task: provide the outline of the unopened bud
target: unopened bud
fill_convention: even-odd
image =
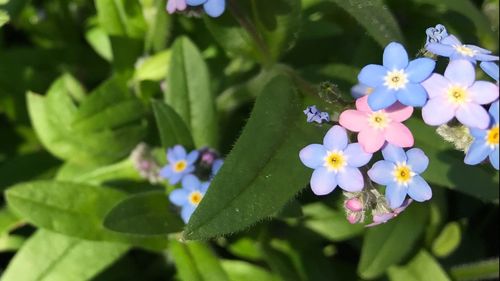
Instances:
[[[363,204],[360,199],[356,198],[352,198],[345,201],[345,208],[353,212],[358,212],[363,210]]]
[[[362,215],[359,213],[351,213],[347,215],[347,220],[348,220],[350,224],[355,224],[360,222]]]

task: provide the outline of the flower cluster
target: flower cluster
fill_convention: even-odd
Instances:
[[[154,158],[152,153],[148,145],[144,143],[139,143],[136,147],[132,152],[130,158],[135,168],[143,178],[147,179],[151,184],[156,184],[160,182],[161,178],[159,175],[160,168],[158,164]]]
[[[412,201],[421,202],[429,200],[432,196],[431,188],[421,175],[429,166],[429,159],[421,149],[414,147],[414,135],[403,123],[412,116],[415,107],[422,108],[422,119],[429,125],[436,126],[445,125],[455,118],[466,127],[474,139],[467,151],[465,163],[473,165],[481,162],[488,157],[493,165],[498,170],[499,113],[498,98],[498,84],[475,80],[475,68],[477,61],[484,61],[479,66],[498,83],[498,67],[493,61],[499,59],[487,50],[471,45],[464,45],[454,36],[449,34],[444,26],[438,25],[427,30],[426,50],[434,55],[447,56],[451,60],[443,75],[434,72],[437,61],[426,57],[410,60],[404,47],[396,42],[389,43],[384,50],[382,65],[371,64],[364,67],[358,75],[359,84],[352,88],[352,94],[356,99],[356,108],[346,110],[340,114],[339,125],[334,125],[325,136],[322,144],[311,144],[300,150],[299,157],[304,165],[314,170],[310,182],[311,189],[317,195],[327,195],[339,186],[347,197],[344,205],[348,221],[352,223],[364,222],[366,212],[370,211],[373,219],[372,227],[398,216]],[[365,169],[373,155],[380,151],[384,158]],[[347,130],[357,135],[357,142],[349,144],[349,136]],[[385,194],[381,195],[372,183],[385,186]],[[468,137],[462,137],[460,147],[468,145]],[[306,110],[309,123],[315,117]],[[464,131],[451,129],[447,131],[459,132]],[[484,108],[490,104],[489,112]]]
[[[210,16],[215,18],[221,16],[224,12],[226,8],[226,0],[168,0],[167,4],[166,9],[170,14],[172,14],[178,11],[184,11],[188,9],[197,9],[198,7],[202,7],[206,14]]]
[[[317,109],[315,105],[307,107],[303,112],[307,117],[307,122],[310,123],[315,122],[319,124],[324,123],[330,122],[330,115],[326,112],[322,112]]]

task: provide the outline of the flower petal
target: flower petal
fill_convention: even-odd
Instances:
[[[385,142],[385,138],[382,132],[382,131],[377,130],[372,128],[369,128],[362,131],[358,134],[358,141],[361,145],[366,153],[374,153],[381,149]]]
[[[397,122],[402,122],[408,119],[412,116],[414,110],[413,107],[405,106],[398,102],[391,106],[386,109],[385,110],[385,111],[389,116],[390,119]]]
[[[421,84],[426,90],[428,94],[429,98],[433,98],[446,95],[447,89],[449,88],[450,84],[449,80],[440,74],[434,73],[428,79],[421,83]]]
[[[489,159],[493,167],[497,170],[499,170],[499,147],[497,146],[493,152],[489,155]]]
[[[194,212],[196,208],[196,207],[190,204],[188,204],[184,206],[181,211],[181,217],[186,224],[187,224],[190,218]]]
[[[207,191],[210,185],[210,182],[203,182],[202,184],[201,182],[200,192],[204,195]]]
[[[429,100],[422,110],[422,117],[425,123],[432,126],[438,126],[446,123],[450,121],[455,115],[456,109],[449,103],[443,98],[439,97]]]
[[[226,0],[208,0],[204,5],[204,9],[206,13],[210,16],[214,18],[221,16],[224,12],[225,10]]]
[[[353,167],[347,166],[343,169],[344,170],[337,174],[337,178],[339,186],[344,190],[350,192],[357,192],[361,191],[364,187],[364,181],[363,176],[359,170],[359,169]]]
[[[336,180],[337,175],[333,172],[329,172],[325,167],[320,167],[313,172],[310,182],[311,188],[314,194],[319,195],[325,195],[331,193],[337,186],[337,178]]]
[[[408,189],[408,195],[414,200],[418,202],[421,202],[426,201],[432,198],[432,191],[428,183],[420,176],[414,176],[409,184]]]
[[[432,73],[435,68],[436,63],[434,60],[427,58],[419,58],[410,62],[407,69],[406,68],[406,72],[410,81],[414,83],[419,83],[423,81],[429,77]]]
[[[458,108],[456,114],[457,119],[463,124],[467,126],[481,129],[485,129],[489,126],[490,122],[490,117],[486,110],[481,106],[474,103],[468,103]]]
[[[171,192],[169,196],[169,200],[175,205],[179,206],[183,206],[188,203],[190,203],[188,201],[189,191],[188,191],[184,189],[176,189]]]
[[[499,118],[500,120],[499,113],[500,113],[499,106],[499,101],[497,101],[491,104],[489,111],[490,116],[492,116],[495,122],[493,123],[498,124],[499,122]]]
[[[359,132],[369,127],[367,114],[363,112],[356,110],[347,110],[343,112],[342,112],[339,118],[339,124],[345,128],[351,131],[355,132]]]
[[[478,54],[474,56],[475,59],[479,61],[487,61],[485,62],[498,61],[499,59],[499,57],[497,56],[485,54]]]
[[[324,161],[324,158],[327,152],[324,146],[319,144],[311,144],[302,149],[299,153],[300,160],[301,160],[304,165],[310,168],[315,169],[323,165]]]
[[[180,173],[175,173],[173,172],[171,176],[168,178],[169,182],[171,185],[175,185],[175,184],[179,183],[184,176],[184,174]]]
[[[475,79],[475,72],[474,65],[470,62],[466,60],[452,60],[447,67],[445,71],[444,76],[449,80],[455,84],[459,84],[464,87],[470,87],[474,83]]]
[[[476,139],[484,139],[486,137],[487,131],[487,130],[480,129],[476,128],[468,128],[471,135]]]
[[[361,83],[373,88],[381,86],[384,82],[384,78],[387,73],[387,69],[384,67],[380,65],[371,64],[362,68],[362,69],[358,76],[358,79]]]
[[[412,147],[414,144],[414,138],[411,132],[406,126],[401,123],[397,122],[392,122],[386,130],[385,133],[385,139],[390,143],[400,147]]]
[[[429,43],[426,47],[427,50],[437,55],[446,57],[450,57],[455,51],[453,47],[451,46],[439,43]]]
[[[408,65],[408,55],[404,47],[400,44],[396,42],[391,42],[385,47],[383,55],[383,66],[390,70],[397,70],[406,69]]]
[[[348,138],[346,130],[342,127],[337,125],[335,125],[328,131],[324,138],[323,142],[325,147],[329,150],[344,150],[346,147],[348,143]]]
[[[364,96],[356,100],[356,108],[357,110],[362,112],[371,113],[373,112],[368,104],[368,96]]]
[[[182,180],[182,185],[183,189],[185,189],[189,191],[195,191],[200,190],[201,184],[201,183],[197,177],[193,175],[186,175]]]
[[[173,173],[172,169],[171,169],[170,165],[168,165],[164,167],[160,170],[159,175],[163,178],[167,179],[171,177]]]
[[[428,95],[425,89],[422,85],[418,84],[408,83],[405,88],[401,89],[396,92],[396,96],[399,102],[407,106],[417,107],[421,107],[425,105],[428,99]]]
[[[175,145],[172,151],[177,160],[181,159],[185,159],[186,157],[186,151],[184,147],[180,145]]]
[[[191,165],[195,163],[199,156],[199,152],[196,150],[195,150],[191,152],[187,155],[186,160],[189,165]]]
[[[403,203],[406,197],[407,193],[407,189],[405,186],[394,183],[393,184],[389,184],[386,188],[385,195],[391,209],[395,209],[401,206]]]
[[[424,172],[427,168],[429,163],[429,159],[426,155],[421,149],[417,148],[412,148],[414,149],[411,149],[406,152],[408,160],[407,159],[407,164],[411,166],[412,171],[413,171],[418,174],[420,174]]]
[[[453,35],[449,35],[440,42],[443,44],[449,45],[451,46],[458,45],[462,45],[462,43]]]
[[[367,153],[361,146],[359,143],[354,143],[348,145],[344,152],[345,156],[347,157],[347,161],[349,166],[357,168],[365,165],[370,161],[372,157],[372,153]]]
[[[474,102],[482,105],[491,103],[499,98],[498,86],[493,83],[484,81],[477,81],[467,90],[470,96]]]
[[[492,149],[483,141],[485,140],[475,140],[469,148],[467,152],[466,156],[464,160],[464,163],[470,165],[476,165],[480,163],[485,160],[492,151]]]
[[[186,3],[190,6],[196,6],[204,4],[204,3],[208,1],[206,0],[186,0]]]
[[[166,9],[169,14],[173,14],[177,9],[176,0],[168,0],[167,4]]]
[[[482,62],[480,65],[480,66],[486,74],[487,74],[492,78],[498,82],[499,80],[499,67],[496,63],[490,62]]]
[[[377,162],[376,162],[368,172],[368,176],[369,176],[371,180],[378,184],[383,185],[387,185],[393,182],[393,176],[392,174],[395,168],[395,164],[389,161],[382,160]]]
[[[394,104],[397,100],[396,96],[394,91],[389,89],[385,87],[378,87],[380,88],[376,88],[374,92],[368,96],[368,103],[372,111],[376,111],[384,109]]]
[[[401,148],[390,144],[386,144],[382,150],[382,152],[384,159],[390,161],[394,163],[402,163],[407,161],[407,157],[405,151]]]
[[[356,85],[351,88],[351,95],[356,99],[358,99],[362,97],[367,95],[373,91],[373,88],[366,85],[360,83]]]

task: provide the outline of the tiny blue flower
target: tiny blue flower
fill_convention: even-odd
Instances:
[[[182,180],[182,188],[172,191],[169,196],[170,201],[177,206],[181,207],[181,217],[186,224],[195,210],[203,198],[211,182],[201,182],[196,176],[192,175],[186,175]]]
[[[406,152],[403,149],[390,144],[388,144],[382,149],[382,153],[385,160],[377,161],[368,172],[370,179],[378,184],[387,186],[385,195],[390,207],[394,210],[402,205],[407,195],[417,202],[422,202],[428,200],[432,197],[432,190],[426,181],[419,175],[427,169],[429,163],[429,159],[421,149],[415,148],[411,149]]]
[[[491,118],[491,123],[488,129],[484,130],[474,128],[470,128],[471,135],[474,137],[474,141],[471,145],[467,152],[464,162],[469,165],[476,165],[484,161],[488,157],[493,167],[497,170],[499,170],[499,101],[494,102],[489,109],[489,114]]]
[[[196,6],[203,5],[203,7],[205,11],[210,17],[214,17],[215,18],[220,16],[224,13],[226,6],[226,0],[188,0],[186,1],[189,6]]]
[[[482,62],[480,65],[481,69],[488,75],[492,78],[497,81],[498,84],[499,80],[499,67],[496,63],[492,62]]]
[[[317,109],[315,105],[307,107],[303,112],[307,117],[307,122],[310,123],[315,122],[319,124],[330,121],[330,115],[326,112],[322,112]]]
[[[426,33],[427,36],[426,43],[427,46],[429,43],[438,43],[445,38],[449,36],[446,29],[444,25],[440,24],[439,24],[434,27],[427,28]]]
[[[338,186],[344,190],[350,192],[356,192],[361,191],[364,187],[364,180],[362,174],[358,168],[365,165],[370,161],[372,154],[366,153],[358,143],[349,144],[346,130],[342,127],[337,125],[331,128],[324,137],[323,144],[311,144],[301,150],[299,156],[304,165],[314,170],[310,182],[312,191],[317,195],[325,195],[331,192]]]
[[[181,145],[177,145],[172,148],[169,148],[167,152],[167,157],[168,163],[160,172],[160,176],[164,178],[169,180],[170,184],[174,185],[181,181],[183,177],[191,173],[195,170],[194,164],[198,158],[199,152],[195,150],[187,154],[185,149]]]
[[[500,57],[491,55],[491,51],[482,48],[474,45],[463,44],[453,35],[449,35],[438,43],[430,43],[426,45],[426,49],[431,52],[437,55],[441,56],[448,57],[452,60],[463,59],[467,60],[473,63],[476,63],[476,61],[498,61]]]
[[[379,65],[371,64],[364,67],[358,76],[358,79],[361,83],[373,88],[373,93],[369,94],[368,103],[372,111],[378,111],[386,108],[392,105],[397,101],[407,106],[420,107],[424,105],[427,101],[428,96],[426,91],[420,83],[427,79],[432,73],[435,67],[435,61],[428,58],[419,58],[412,61],[409,61],[407,52],[401,44],[393,42],[386,46],[383,56],[383,65]]]

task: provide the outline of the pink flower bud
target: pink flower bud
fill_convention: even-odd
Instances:
[[[349,215],[348,213],[347,220],[348,220],[350,224],[355,224],[359,222],[361,217],[358,213],[350,213]]]
[[[352,199],[348,199],[345,203],[345,207],[349,210],[353,212],[358,212],[363,210],[363,205],[361,201],[357,198],[350,198]]]

